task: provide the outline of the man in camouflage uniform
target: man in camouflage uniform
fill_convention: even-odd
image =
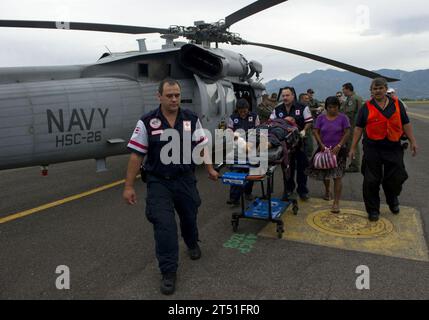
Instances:
[[[315,121],[317,117],[320,113],[321,112],[320,107],[320,102],[315,98],[313,98],[314,91],[310,88],[307,90],[307,94],[309,98],[309,101],[307,105],[308,105],[313,117],[314,121]]]
[[[356,121],[357,116],[360,108],[361,108],[363,102],[361,97],[357,95],[354,91],[354,86],[350,83],[346,83],[342,86],[342,90],[346,99],[341,106],[340,111],[347,115],[349,119],[351,127],[351,132],[354,132]],[[350,166],[346,170],[346,172],[360,172],[360,147],[361,146],[357,145],[355,157],[351,162]],[[351,134],[349,137],[347,144],[349,149],[352,144],[353,135]]]
[[[305,148],[305,152],[307,156],[308,159],[311,159],[314,149],[313,136],[312,131],[312,127],[311,127],[307,129],[306,134],[304,140]],[[299,96],[299,102],[304,105],[308,106],[310,109],[310,96],[306,93],[301,93]],[[313,118],[317,117],[316,113],[312,113]]]
[[[277,99],[277,94],[273,92],[270,98],[267,94],[264,94],[262,98],[262,102],[258,105],[257,109],[257,113],[259,117],[261,123],[264,123],[269,119],[272,112],[277,104],[278,104]]]

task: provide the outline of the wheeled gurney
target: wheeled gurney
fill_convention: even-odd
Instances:
[[[231,224],[235,233],[238,230],[239,220],[243,218],[248,219],[252,219],[265,220],[277,224],[276,230],[278,238],[282,238],[284,227],[282,216],[291,205],[295,216],[298,212],[297,199],[282,200],[277,198],[272,198],[272,194],[274,185],[274,173],[277,167],[282,163],[283,159],[280,155],[282,154],[282,146],[270,151],[269,161],[268,169],[263,174],[251,175],[252,165],[248,163],[244,164],[235,163],[230,165],[222,163],[216,167],[219,172],[226,166],[230,170],[220,175],[223,184],[243,187],[241,193],[240,199],[241,205],[241,211],[232,213]],[[247,207],[245,206],[244,191],[244,185],[250,181],[261,182],[262,198],[257,198],[249,203]],[[274,160],[273,157],[281,157]],[[266,189],[263,182],[266,181]]]

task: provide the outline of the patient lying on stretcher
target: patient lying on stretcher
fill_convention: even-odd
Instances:
[[[259,150],[264,148],[269,149],[277,148],[282,145],[282,142],[286,141],[291,137],[290,141],[298,139],[298,129],[294,118],[290,117],[285,117],[287,118],[271,120],[268,122],[259,126],[254,130],[249,130],[248,138],[247,140],[238,132],[234,132],[234,143],[237,149],[248,152],[252,151],[255,146]],[[267,135],[261,133],[264,128],[267,132]],[[294,132],[296,134],[289,135]]]
[[[271,120],[268,122],[259,126],[255,129],[248,131],[247,138],[247,142],[244,136],[240,135],[239,132],[234,132],[234,160],[242,161],[244,157],[250,163],[253,158],[260,160],[263,155],[263,152],[267,152],[268,162],[274,162],[282,159],[287,151],[296,146],[299,140],[299,131],[296,125],[295,120],[291,117],[285,117],[287,118]],[[230,154],[228,159],[231,159],[232,154]]]

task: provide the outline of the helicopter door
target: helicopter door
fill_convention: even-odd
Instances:
[[[225,100],[225,94],[222,86],[219,82],[205,81],[198,76],[194,74],[195,79],[197,83],[200,96],[200,109],[197,107],[196,111],[200,118],[204,127],[208,129],[212,132],[217,128],[222,117],[226,113]]]
[[[230,82],[223,81],[222,84],[224,93],[224,97],[223,101],[225,104],[225,109],[224,115],[226,118],[225,120],[234,112],[236,103],[236,99],[233,86]]]

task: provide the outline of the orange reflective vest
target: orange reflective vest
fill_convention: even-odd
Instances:
[[[368,138],[372,140],[382,140],[386,138],[390,141],[395,142],[399,141],[403,134],[403,130],[400,111],[399,102],[397,98],[393,98],[395,104],[396,112],[388,119],[372,104],[368,100],[366,103],[369,113],[366,126],[366,133]]]

